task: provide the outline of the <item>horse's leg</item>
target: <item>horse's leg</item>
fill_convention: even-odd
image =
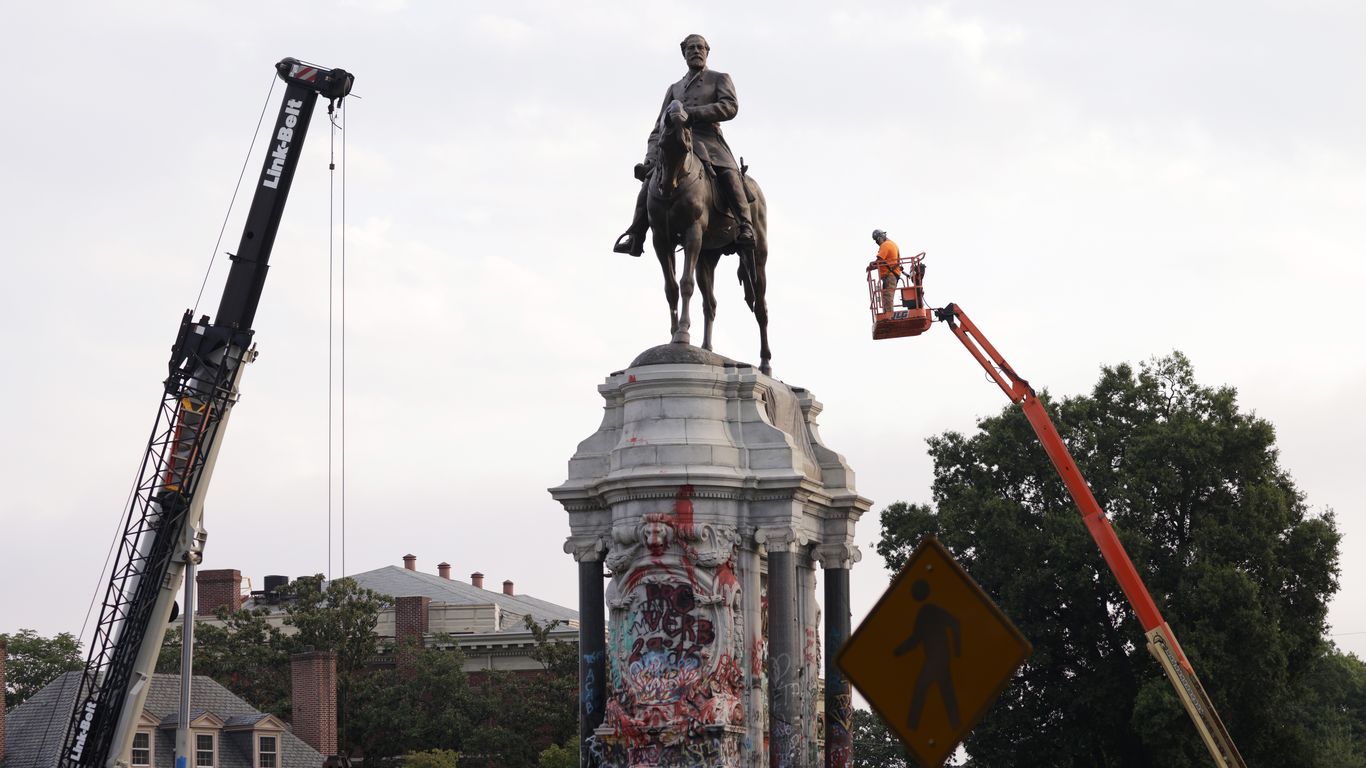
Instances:
[[[716,301],[714,291],[714,272],[720,257],[720,251],[706,251],[701,254],[697,268],[697,284],[702,296],[704,315],[704,339],[702,348],[708,351],[712,350],[712,331],[716,310]]]
[[[756,247],[755,269],[754,302],[753,307],[756,320],[759,328],[760,342],[760,371],[766,375],[771,375],[771,354],[768,341],[767,330],[768,319],[766,301],[766,287],[765,264],[766,258],[759,256],[767,249],[763,247]]]
[[[684,238],[684,262],[679,284],[681,303],[677,328],[674,333],[672,341],[678,343],[690,343],[690,302],[695,286],[695,275],[702,239],[703,225],[695,220],[686,230]]]
[[[675,264],[673,247],[666,233],[661,234],[662,228],[652,228],[653,238],[653,245],[664,276],[665,292],[669,308],[670,322],[670,334],[675,333],[678,329],[678,320],[677,307],[679,296],[679,288],[675,274]]]
[[[753,251],[753,280],[754,302],[752,306],[759,328],[761,348],[760,353],[760,371],[766,375],[772,375],[771,356],[767,335],[766,277],[767,247],[766,222],[766,202],[759,191],[753,212],[756,234],[756,241]]]

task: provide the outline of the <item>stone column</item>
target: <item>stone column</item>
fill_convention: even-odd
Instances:
[[[600,539],[594,538],[588,542],[571,542],[567,546],[578,563],[579,587],[579,686],[580,752],[579,765],[583,768],[598,768],[600,762],[595,745],[595,731],[602,724],[606,701],[606,636],[603,556],[605,547]]]
[[[819,548],[819,552],[824,565],[825,639],[825,768],[849,768],[852,763],[852,699],[850,685],[837,665],[837,656],[850,635],[849,569],[855,559],[853,552],[846,546],[835,545]]]
[[[799,765],[815,768],[820,765],[822,731],[820,725],[820,716],[823,706],[819,692],[822,669],[820,630],[822,613],[816,594],[816,568],[810,547],[803,546],[797,554],[798,609],[799,617],[801,664],[798,670],[799,720],[803,748],[798,760]]]
[[[769,688],[769,768],[792,768],[797,765],[801,751],[800,727],[800,695],[798,675],[801,665],[800,629],[798,623],[797,554],[792,529],[761,529],[758,535],[768,550],[768,624],[769,646],[768,680]]]
[[[761,768],[767,765],[767,755],[763,749],[766,722],[764,717],[766,668],[764,664],[767,639],[763,633],[762,568],[760,545],[756,542],[753,528],[742,531],[737,563],[744,597],[742,604],[742,617],[745,632],[743,669],[746,677],[745,704],[749,716],[746,723],[748,743],[754,746],[744,752],[743,768]]]

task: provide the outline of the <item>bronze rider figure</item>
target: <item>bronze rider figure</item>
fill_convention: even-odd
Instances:
[[[660,112],[661,117],[672,100],[679,100],[686,109],[693,134],[694,151],[713,168],[737,221],[736,243],[753,246],[755,238],[750,209],[739,167],[721,132],[720,123],[734,118],[738,112],[738,100],[730,75],[706,68],[710,47],[701,35],[691,34],[679,44],[689,72],[667,89]],[[661,123],[658,117],[649,138],[645,160],[635,166],[635,176],[642,182],[630,228],[618,238],[613,251],[639,257],[643,251],[645,234],[648,227],[646,200],[649,176],[658,163],[658,143]]]

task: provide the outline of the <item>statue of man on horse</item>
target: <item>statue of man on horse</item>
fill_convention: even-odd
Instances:
[[[737,243],[751,246],[754,242],[753,221],[738,164],[722,133],[719,123],[733,119],[738,112],[738,99],[730,75],[706,68],[710,45],[701,35],[690,34],[679,44],[689,72],[667,89],[655,126],[649,137],[644,161],[635,167],[635,175],[642,183],[630,228],[618,238],[614,251],[639,256],[643,253],[645,234],[648,225],[646,205],[647,184],[651,173],[659,164],[659,141],[664,114],[672,101],[678,101],[689,115],[689,126],[693,132],[693,149],[704,162],[709,162],[728,200],[728,206],[738,221]]]
[[[635,175],[642,183],[631,228],[619,238],[613,250],[639,257],[643,251],[646,228],[652,230],[652,245],[663,272],[670,316],[671,343],[690,343],[690,300],[695,287],[701,290],[705,325],[702,349],[711,350],[712,327],[716,309],[713,274],[722,255],[739,254],[740,263],[737,275],[760,332],[760,372],[771,374],[767,334],[766,279],[767,243],[765,198],[757,183],[738,165],[717,124],[735,117],[739,106],[730,76],[706,68],[709,45],[700,35],[690,35],[680,45],[690,72],[669,88],[649,142],[645,161],[635,167]],[[684,258],[681,271],[677,270],[675,254],[680,250]]]

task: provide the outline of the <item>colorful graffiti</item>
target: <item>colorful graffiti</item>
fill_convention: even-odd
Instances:
[[[839,693],[831,697],[830,710],[825,715],[830,728],[825,747],[826,753],[825,768],[848,768],[852,763],[852,727],[853,711],[852,696],[848,693]]]
[[[737,766],[746,724],[745,697],[746,677],[735,660],[744,654],[739,583],[735,575],[736,532],[726,527],[694,523],[689,488],[683,488],[672,512],[645,515],[633,526],[621,526],[613,532],[615,544],[607,558],[614,575],[606,594],[610,611],[608,652],[609,684],[604,725],[598,732],[606,766]]]

